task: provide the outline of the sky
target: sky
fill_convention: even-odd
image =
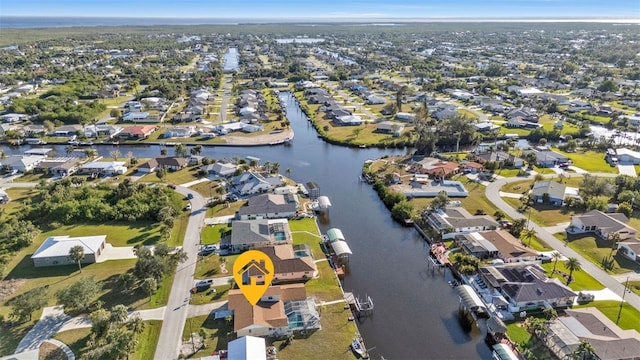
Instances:
[[[603,18],[622,18],[633,19],[640,18],[640,0],[406,0],[402,1],[394,0],[299,0],[295,1],[273,0],[0,0],[0,16],[27,16],[120,17],[212,18],[303,19],[348,19],[443,18]]]

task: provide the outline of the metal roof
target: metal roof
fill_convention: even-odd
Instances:
[[[464,307],[470,310],[476,311],[481,309],[486,311],[486,307],[480,298],[476,293],[471,286],[463,284],[455,287],[456,292],[460,298],[460,302],[462,303]]]
[[[336,255],[339,256],[346,254],[352,254],[352,252],[348,245],[345,241],[340,240],[336,240],[331,244]]]
[[[341,240],[345,241],[345,238],[341,230],[337,228],[332,228],[327,231],[327,235],[329,239],[329,241],[333,243],[334,241]]]

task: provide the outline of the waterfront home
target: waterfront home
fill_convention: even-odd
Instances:
[[[499,224],[489,216],[485,215],[472,215],[465,209],[461,207],[452,207],[448,206],[445,210],[439,209],[433,210],[425,213],[424,220],[432,227],[442,235],[443,239],[449,239],[458,234],[462,234],[479,231],[492,230],[499,228]]]
[[[114,125],[108,125],[104,124],[102,125],[87,125],[83,130],[85,136],[89,137],[93,137],[106,136],[111,138],[119,134],[123,129],[122,127]]]
[[[459,234],[454,237],[456,244],[466,252],[480,259],[500,259],[505,263],[529,261],[535,261],[539,254],[523,245],[521,241],[505,230],[491,230],[489,231],[473,232],[465,234]]]
[[[560,164],[569,162],[569,158],[566,156],[556,152],[548,150],[542,150],[532,149],[524,152],[525,154],[532,153],[536,155],[536,165],[540,167],[553,167]]]
[[[80,262],[86,264],[100,262],[103,255],[106,244],[106,235],[75,237],[66,236],[51,236],[46,239],[34,253],[31,258],[35,267],[42,267],[47,266],[75,264],[75,262],[69,255],[70,249],[75,246],[81,246],[84,252],[84,256]]]
[[[158,167],[158,162],[154,159],[150,159],[150,160],[138,166],[137,170],[142,173],[151,173],[156,171]]]
[[[588,342],[593,350],[593,357],[602,360],[627,359],[640,359],[640,333],[634,329],[624,330],[611,320],[595,307],[587,307],[578,309],[567,309],[564,316],[560,316],[549,323],[547,334],[543,338],[545,344],[552,353],[559,359],[564,359],[573,357],[583,341]]]
[[[188,159],[184,157],[159,157],[154,159],[158,165],[157,167],[167,170],[173,171],[177,171],[184,168],[188,165]]]
[[[473,155],[473,159],[474,158],[479,162],[483,164],[489,161],[496,162],[500,162],[506,167],[510,167],[521,168],[524,164],[524,160],[521,158],[503,151],[490,151]]]
[[[94,161],[81,165],[77,172],[80,174],[90,174],[95,176],[100,175],[106,176],[121,175],[127,172],[127,168],[125,162],[117,161]]]
[[[238,169],[236,165],[232,163],[228,163],[220,161],[211,164],[203,166],[199,169],[207,174],[216,175],[220,177],[227,177],[233,175],[236,171]]]
[[[195,127],[196,126],[187,126],[185,127],[173,127],[166,129],[165,133],[163,135],[164,138],[186,138],[190,137],[196,132]]]
[[[481,164],[476,162],[470,161],[466,161],[466,160],[461,162],[462,173],[466,173],[477,174],[482,172],[484,170],[484,166]]]
[[[71,175],[77,171],[80,160],[77,158],[57,158],[53,159],[47,159],[39,163],[34,169],[34,171],[39,172],[48,173],[54,176],[58,176],[63,177]]]
[[[318,276],[317,268],[311,255],[311,251],[307,244],[298,245],[294,246],[290,244],[283,244],[256,248],[256,250],[263,252],[272,260],[274,267],[274,275],[272,280],[272,284],[277,284],[299,282],[305,282]]]
[[[26,172],[31,171],[40,163],[45,160],[45,157],[40,155],[9,155],[0,161],[0,166],[5,169],[10,170],[16,170],[23,173]]]
[[[387,134],[393,134],[394,137],[399,137],[404,129],[404,124],[395,122],[387,121],[385,121],[380,123],[376,126],[375,132]]]
[[[241,195],[250,195],[265,192],[273,189],[279,186],[284,182],[281,176],[268,175],[264,176],[261,174],[250,171],[247,171],[237,176],[236,176],[231,179],[231,185],[234,191]]]
[[[58,128],[54,129],[52,135],[58,137],[68,137],[77,135],[78,133],[82,131],[82,126],[80,125],[65,125]]]
[[[264,337],[280,338],[291,334],[295,331],[314,331],[320,329],[320,318],[313,298],[307,298],[306,290],[304,284],[289,284],[291,285],[270,286],[255,305],[251,305],[241,291],[237,289],[230,290],[228,304],[229,310],[233,311],[234,331],[237,337],[250,335]]]
[[[232,253],[238,253],[258,247],[265,246],[283,244],[288,244],[292,242],[292,238],[291,233],[287,219],[256,219],[252,220],[236,220],[232,222],[232,231],[230,237],[223,239],[223,244],[228,246]]]
[[[336,116],[333,121],[336,125],[343,126],[358,126],[363,124],[363,120],[360,116],[352,115],[347,115],[343,116]]]
[[[626,164],[640,164],[640,152],[634,151],[630,149],[626,148],[620,148],[616,149],[616,155],[619,163]]]
[[[556,206],[564,206],[566,198],[580,199],[578,193],[579,189],[577,188],[569,187],[553,181],[539,181],[534,183],[531,192],[531,197],[534,202],[549,204]]]
[[[130,126],[126,127],[120,132],[119,136],[123,138],[132,139],[145,139],[155,131],[156,131],[157,127],[152,125],[144,125],[140,126]]]
[[[298,200],[296,195],[292,194],[276,195],[278,194],[262,194],[250,197],[247,204],[236,211],[236,218],[240,220],[256,219],[261,218],[291,218],[295,216],[299,208]]]
[[[636,239],[631,239],[623,241],[617,243],[618,254],[619,253],[625,257],[637,263],[640,263],[640,240]]]
[[[513,263],[501,265],[480,267],[474,284],[480,293],[499,293],[508,304],[507,309],[513,313],[518,313],[524,310],[540,310],[548,307],[563,308],[573,304],[578,295],[557,279],[546,277],[546,271],[538,265],[529,263]]]
[[[582,215],[578,215],[572,216],[570,225],[566,232],[573,233],[581,233],[592,232],[603,239],[608,239],[614,234],[618,234],[621,240],[635,239],[636,235],[636,230],[627,224],[629,220],[623,213],[604,213],[598,210],[592,210]]]

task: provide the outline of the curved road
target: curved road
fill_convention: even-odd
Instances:
[[[554,236],[542,227],[530,220],[530,225],[536,232],[538,237],[566,257],[571,257],[579,259],[583,271],[588,273],[599,281],[607,288],[611,290],[621,297],[624,296],[625,301],[635,308],[640,310],[640,297],[633,292],[624,294],[625,289],[624,284],[620,283],[616,278],[607,273],[598,266],[583,257]],[[525,219],[526,217],[508,204],[499,195],[500,188],[509,183],[523,180],[528,178],[517,177],[515,178],[503,178],[490,183],[485,190],[486,197],[499,209],[506,214],[514,219]],[[618,175],[616,174],[591,174],[593,175],[610,177]]]
[[[191,204],[192,208],[182,248],[188,256],[184,263],[178,264],[167,305],[154,358],[156,360],[170,360],[177,359],[179,348],[182,342],[182,333],[187,317],[189,305],[190,291],[194,282],[194,276],[197,260],[197,253],[200,240],[200,233],[204,222],[206,211],[205,200],[200,194],[185,187],[179,186],[175,190],[182,195],[192,194]]]

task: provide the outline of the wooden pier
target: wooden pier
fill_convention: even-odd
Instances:
[[[350,292],[345,292],[344,294],[346,302],[350,305],[349,306],[354,313],[357,318],[359,318],[362,316],[371,316],[373,313],[374,305],[372,300],[370,296],[366,295],[364,300],[362,300],[357,296]]]

